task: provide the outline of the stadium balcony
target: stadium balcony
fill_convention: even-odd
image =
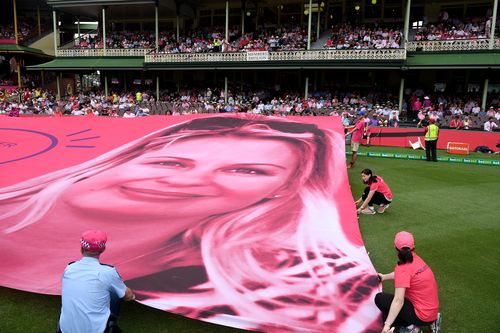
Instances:
[[[489,39],[451,39],[449,40],[423,41],[414,41],[408,42],[406,48],[408,52],[460,52],[472,50],[488,50],[490,45]],[[492,49],[500,50],[500,38],[495,38],[492,47]]]

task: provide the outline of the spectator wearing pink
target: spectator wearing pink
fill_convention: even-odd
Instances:
[[[425,96],[424,99],[424,101],[422,105],[425,108],[430,108],[432,105],[432,103],[429,97],[427,96]]]
[[[489,109],[486,114],[486,115],[488,118],[493,117],[495,117],[496,112],[495,111],[494,107],[492,106],[491,105]]]
[[[418,113],[421,109],[422,108],[422,104],[419,98],[415,98],[415,99],[411,104],[411,109],[413,113],[413,118],[416,118],[418,114]]]

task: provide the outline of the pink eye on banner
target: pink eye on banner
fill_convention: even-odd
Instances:
[[[100,261],[115,266],[141,303],[159,309],[208,322],[244,329],[271,332],[363,332],[379,330],[379,312],[373,302],[374,295],[381,290],[376,272],[366,252],[358,227],[355,208],[347,177],[344,144],[344,131],[339,117],[316,117],[198,116],[154,116],[131,119],[62,117],[56,118],[21,117],[16,119],[2,117],[0,154],[0,286],[45,294],[61,294],[61,274],[68,263],[80,258],[80,235],[84,230],[95,229],[106,231],[109,239]]]

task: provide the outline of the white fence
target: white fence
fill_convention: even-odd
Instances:
[[[103,56],[116,57],[143,57],[149,52],[151,52],[151,49],[96,49],[58,49],[56,56],[59,57],[99,57]]]
[[[427,52],[452,51],[480,50],[487,50],[489,47],[489,39],[456,39],[454,40],[430,41],[413,41],[407,43],[407,51],[412,52],[418,51]],[[500,49],[500,39],[496,38],[494,42],[493,49]]]
[[[406,51],[403,49],[382,49],[380,50],[336,50],[302,51],[280,51],[266,53],[266,57],[259,56],[258,59],[243,52],[231,53],[199,53],[189,54],[185,53],[177,54],[167,54],[157,53],[147,54],[145,57],[145,63],[175,63],[198,62],[234,62],[257,61],[263,62],[268,61],[311,61],[334,60],[402,60],[406,59]]]

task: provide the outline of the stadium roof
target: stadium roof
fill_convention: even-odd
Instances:
[[[26,67],[29,70],[62,70],[60,71],[69,70],[110,70],[114,69],[123,70],[137,70],[143,68],[144,58],[108,57],[93,57],[87,58],[58,58],[46,63]]]
[[[0,54],[5,53],[12,53],[23,54],[39,56],[48,57],[53,57],[49,55],[38,49],[16,44],[0,44]]]
[[[177,8],[176,1],[179,3],[179,11],[181,16],[195,17],[195,8],[198,4],[198,0],[186,0],[180,1],[174,0],[83,0],[46,0],[46,3],[54,8],[73,15],[89,17],[96,19],[100,18],[103,6],[107,6],[109,10],[106,15],[109,19],[124,18],[129,18],[133,17],[138,18],[148,17],[152,18],[154,10],[155,4],[158,3],[160,17],[174,17],[177,12]]]

